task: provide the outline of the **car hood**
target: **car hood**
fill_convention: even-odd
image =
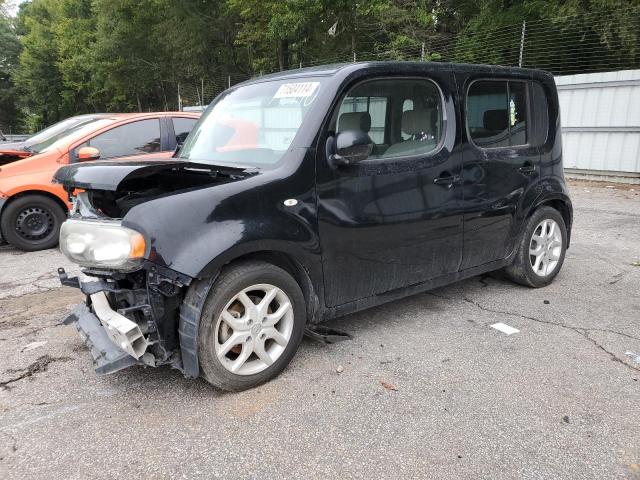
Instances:
[[[78,163],[65,166],[59,169],[54,176],[53,182],[61,184],[68,190],[72,190],[76,188],[90,190],[116,191],[124,188],[130,191],[135,191],[137,184],[148,183],[158,176],[193,177],[211,176],[221,172],[226,173],[238,173],[247,172],[248,168],[194,163],[172,158],[153,157],[142,160],[95,161],[88,163]]]
[[[0,144],[0,166],[32,156],[33,152],[28,151],[21,148],[19,143],[13,143],[9,144]]]
[[[60,165],[57,161],[63,153],[57,150],[53,150],[33,155],[23,158],[14,158],[13,160],[3,163],[3,157],[0,155],[0,179],[14,176],[41,172],[49,170],[53,172]]]
[[[253,175],[258,171],[247,168],[204,164],[156,157],[142,160],[116,161],[98,161],[85,164],[74,164],[63,167],[56,172],[53,181],[63,185],[66,190],[71,193],[76,189],[81,189],[90,194],[78,193],[79,201],[91,208],[89,213],[116,218],[122,218],[135,206],[164,196],[238,181]]]

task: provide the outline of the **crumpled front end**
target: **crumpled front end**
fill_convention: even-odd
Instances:
[[[81,277],[69,278],[63,269],[59,270],[60,280],[65,285],[81,289],[87,298],[64,322],[76,326],[89,345],[99,373],[111,373],[131,365],[158,366],[168,364],[183,371],[187,377],[199,376],[195,317],[183,303],[186,291],[193,278],[159,264],[163,260],[151,247],[157,239],[134,222],[126,221],[131,212],[146,202],[151,202],[169,195],[195,191],[215,185],[238,181],[256,173],[240,168],[196,164],[161,158],[147,158],[143,160],[115,162],[93,162],[63,166],[55,173],[54,182],[62,184],[74,201],[69,219],[61,226],[60,249],[67,258],[83,268]],[[167,225],[168,236],[176,233]],[[181,309],[185,312],[181,321]]]
[[[67,325],[74,325],[85,341],[95,362],[96,372],[100,374],[112,373],[133,365],[158,366],[167,364],[183,371],[179,347],[178,328],[179,311],[185,288],[192,280],[188,277],[146,262],[139,270],[133,272],[103,271],[85,269],[80,277],[69,277],[61,267],[58,272],[62,284],[80,289],[86,296],[85,302],[78,305],[70,315],[62,321]]]

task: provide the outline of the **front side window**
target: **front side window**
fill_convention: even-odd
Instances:
[[[323,77],[311,77],[263,82],[241,86],[223,93],[205,112],[186,141],[178,156],[189,161],[217,164],[256,165],[275,165],[284,155],[292,143],[303,121],[322,89]]]
[[[387,97],[369,97],[347,96],[341,105],[339,112],[339,121],[342,120],[342,123],[348,123],[348,118],[360,118],[362,113],[366,113],[366,117],[370,119],[370,123],[368,133],[374,144],[379,145],[384,144],[385,140],[385,132],[387,105]],[[339,124],[338,128],[346,129],[344,125]],[[351,113],[355,113],[358,115],[347,115]]]
[[[432,81],[420,79],[385,79],[365,82],[355,86],[345,96],[337,113],[336,122],[336,133],[349,130],[359,130],[368,134],[374,146],[370,159],[380,159],[427,154],[436,150],[442,137],[443,129],[442,97],[438,88]]]
[[[467,127],[472,141],[478,146],[484,148],[494,148],[524,145],[528,144],[527,127],[527,83],[515,81],[477,81],[470,86],[467,97]]]
[[[130,123],[113,128],[92,138],[81,146],[90,146],[96,148],[100,151],[100,159],[160,152],[160,125],[158,119],[150,119]]]

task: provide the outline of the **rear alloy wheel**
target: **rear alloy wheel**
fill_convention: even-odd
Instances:
[[[509,278],[517,283],[533,287],[540,287],[548,285],[554,278],[562,267],[565,255],[567,239],[566,227],[562,215],[556,210],[549,207],[542,207],[534,212],[526,224],[513,264],[504,270]]]
[[[557,267],[561,256],[563,243],[559,225],[552,219],[545,219],[537,225],[530,240],[529,253],[529,258],[531,266],[535,274],[543,278],[552,274]]]
[[[236,391],[252,388],[273,378],[283,370],[294,355],[301,340],[306,322],[304,300],[300,287],[286,271],[265,262],[256,261],[242,263],[228,267],[223,271],[210,290],[201,315],[198,339],[198,352],[202,375],[212,384],[225,390]]]
[[[60,205],[52,199],[39,195],[25,195],[9,202],[2,214],[0,224],[3,238],[15,247],[28,251],[36,251],[55,247],[58,243],[59,230],[66,217],[66,213]]]

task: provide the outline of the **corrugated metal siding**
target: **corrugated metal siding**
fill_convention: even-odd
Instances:
[[[563,151],[564,167],[569,168],[640,173],[640,70],[626,70],[628,71],[609,72],[556,77],[560,102],[563,137]]]

